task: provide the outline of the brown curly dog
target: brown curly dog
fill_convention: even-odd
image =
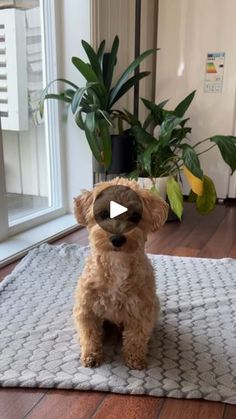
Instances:
[[[107,320],[122,327],[122,353],[125,364],[132,369],[143,369],[146,365],[147,346],[155,323],[158,317],[160,304],[156,293],[153,269],[145,253],[144,248],[148,232],[157,230],[165,223],[168,213],[168,206],[165,201],[147,190],[140,187],[137,182],[121,178],[116,178],[111,181],[98,184],[92,191],[85,191],[74,200],[76,218],[79,223],[87,226],[91,248],[91,253],[87,260],[82,274],[78,282],[75,295],[74,316],[75,326],[78,333],[81,350],[81,361],[85,367],[95,367],[101,364],[103,356],[103,323]],[[142,204],[142,215],[137,225],[122,235],[122,239],[118,246],[113,241],[113,235],[102,228],[95,220],[93,206],[96,197],[108,187],[121,185],[130,188],[137,194]]]

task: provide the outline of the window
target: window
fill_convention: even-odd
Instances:
[[[55,28],[55,0],[29,0],[14,2],[16,7],[12,7],[12,1],[5,1],[0,3],[4,4],[4,9],[0,10],[0,110],[2,130],[2,140],[0,137],[0,148],[2,148],[2,157],[0,154],[0,240],[4,239],[11,235],[64,213],[63,204],[60,135],[58,105],[57,101],[48,101],[45,105],[45,112],[43,120],[39,116],[38,105],[43,87],[51,80],[57,77],[56,33]]]

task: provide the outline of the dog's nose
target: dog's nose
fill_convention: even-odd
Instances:
[[[117,247],[121,247],[126,241],[126,237],[123,235],[114,235],[110,237],[110,241],[112,242],[113,246]]]

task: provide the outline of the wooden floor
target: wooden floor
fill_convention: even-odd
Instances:
[[[82,418],[111,419],[152,419],[157,418],[168,419],[236,419],[236,406],[226,405],[216,402],[209,402],[200,400],[181,400],[143,396],[127,396],[103,393],[61,390],[25,389],[0,389],[0,419],[21,419],[25,418],[38,419],[78,419]],[[183,222],[169,222],[157,233],[150,235],[146,248],[149,253],[217,258],[226,257],[236,258],[236,202],[217,206],[214,212],[205,218],[197,214],[191,203],[186,205]],[[86,229],[81,229],[56,242],[56,244],[64,242],[69,243],[78,243],[84,245],[88,243]],[[16,264],[15,263],[0,270],[0,279],[10,272]]]

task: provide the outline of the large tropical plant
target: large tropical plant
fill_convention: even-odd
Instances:
[[[151,178],[153,185],[152,190],[157,194],[155,178],[168,176],[167,185],[167,194],[171,208],[176,215],[181,219],[183,211],[182,175],[185,176],[191,188],[189,196],[189,200],[196,203],[197,210],[202,214],[207,214],[214,208],[217,196],[214,184],[211,178],[204,173],[199,160],[200,155],[207,152],[214,147],[218,147],[222,157],[225,162],[231,169],[232,173],[236,170],[236,137],[221,135],[215,135],[193,144],[188,136],[192,129],[188,126],[189,120],[185,115],[195,95],[195,91],[193,91],[173,110],[167,110],[165,107],[167,100],[157,104],[142,98],[143,103],[149,111],[148,115],[142,126],[138,121],[127,113],[127,117],[132,125],[132,132],[135,137],[137,145],[137,169],[130,175],[133,177],[145,176]]]
[[[86,82],[85,87],[80,87],[69,80],[59,78],[50,82],[43,92],[40,107],[41,116],[43,112],[44,99],[56,99],[68,103],[70,106],[76,123],[81,129],[85,131],[86,137],[92,152],[97,161],[103,164],[104,168],[109,168],[111,161],[111,139],[110,130],[114,125],[114,118],[118,118],[122,115],[114,111],[114,106],[119,99],[123,96],[143,78],[150,74],[148,71],[140,72],[136,75],[131,75],[134,71],[147,56],[155,52],[155,50],[151,49],[144,52],[135,59],[123,72],[115,83],[113,79],[119,45],[119,39],[117,35],[113,42],[111,52],[105,53],[105,40],[102,41],[96,52],[86,41],[82,40],[82,45],[88,57],[89,63],[87,63],[78,57],[72,57],[72,62],[79,72],[84,78]],[[58,93],[50,92],[51,85],[56,82],[61,82],[68,87]]]

